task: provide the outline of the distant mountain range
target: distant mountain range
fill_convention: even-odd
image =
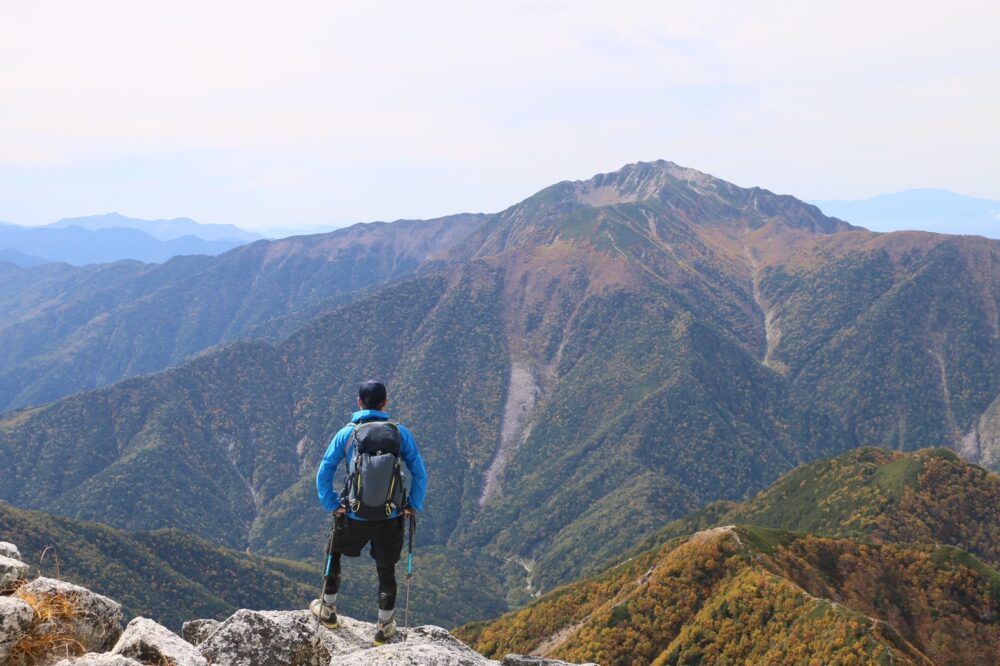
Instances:
[[[81,267],[53,264],[27,270],[0,270],[0,410],[40,403],[139,374],[157,372],[218,343],[247,338],[280,339],[317,316],[374,287],[406,276],[475,230],[486,218],[479,216],[457,216],[428,221],[357,225],[330,234],[248,244],[217,257],[199,256],[176,257],[156,266],[128,261]]]
[[[736,186],[702,172],[661,161],[635,164],[584,181],[560,182],[496,214],[361,225],[323,235],[254,242],[217,257],[181,257],[153,267],[127,262],[81,268],[58,265],[0,269],[0,398],[9,411],[0,420],[0,498],[15,505],[144,531],[175,527],[229,547],[284,557],[315,558],[326,518],[315,499],[314,470],[332,434],[349,417],[359,379],[376,375],[389,382],[392,413],[416,431],[432,476],[420,542],[458,560],[472,552],[503,562],[522,575],[512,599],[548,591],[618,557],[663,527],[714,500],[741,501],[799,464],[868,445],[903,451],[942,445],[990,468],[1000,465],[1000,241],[905,231],[881,235],[853,226],[791,196]]]
[[[63,262],[77,266],[108,263],[128,259],[153,263],[162,262],[179,255],[218,255],[247,241],[234,239],[206,240],[190,234],[163,241],[139,229],[118,227],[100,227],[89,229],[78,226],[23,227],[9,224],[0,224],[0,250],[15,253],[8,255],[6,260],[21,266],[25,265],[24,259],[17,260],[24,255],[50,262]]]
[[[49,225],[50,228],[59,228],[78,227],[90,230],[124,228],[140,230],[163,242],[191,236],[210,241],[232,241],[251,242],[264,237],[229,224],[205,224],[196,222],[189,218],[162,219],[150,220],[130,218],[114,212],[102,215],[62,219]]]
[[[36,266],[49,262],[48,260],[27,254],[18,250],[10,248],[0,249],[0,263],[8,263],[21,268]]]
[[[887,194],[864,200],[839,200],[811,201],[825,213],[875,231],[919,230],[947,234],[981,235],[990,238],[1000,238],[1000,202],[961,195],[942,189],[912,189],[893,194]]]

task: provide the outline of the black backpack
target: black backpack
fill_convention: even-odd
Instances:
[[[355,426],[346,447],[349,458],[351,445],[355,445],[355,453],[350,463],[342,497],[348,509],[361,518],[368,520],[385,520],[397,509],[405,507],[406,496],[400,463],[400,453],[402,441],[398,426],[393,421],[377,420],[360,423]]]

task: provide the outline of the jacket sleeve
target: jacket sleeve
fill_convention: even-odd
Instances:
[[[317,473],[316,482],[317,490],[320,501],[326,511],[333,511],[340,506],[340,499],[337,492],[333,487],[334,476],[338,465],[345,456],[345,445],[349,439],[352,428],[348,426],[342,429],[334,436],[321,462]]]
[[[401,455],[409,471],[412,480],[408,498],[408,506],[417,511],[423,511],[423,505],[426,494],[427,482],[427,474],[425,466],[412,434],[404,427],[400,427],[402,439]]]

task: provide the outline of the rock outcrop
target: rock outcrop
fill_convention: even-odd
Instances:
[[[0,542],[0,556],[2,556],[17,560],[21,560],[21,555],[16,545],[8,542]]]
[[[373,646],[376,625],[340,615],[338,628],[332,630],[318,625],[308,610],[294,611],[239,610],[223,621],[211,619],[195,619],[183,624],[182,638],[153,620],[135,617],[122,632],[122,611],[119,603],[72,583],[41,577],[25,583],[26,564],[20,563],[18,550],[12,544],[0,543],[0,563],[9,560],[18,564],[9,581],[18,591],[0,594],[0,664],[54,666],[218,666],[367,666],[415,664],[430,666],[565,666],[565,662],[509,654],[502,663],[482,656],[441,627],[426,625],[400,631],[384,645]],[[10,656],[14,650],[20,650],[19,656]]]
[[[0,596],[0,664],[6,664],[12,647],[18,639],[30,630],[34,614],[32,608],[22,600],[16,597]]]
[[[509,654],[502,660],[502,666],[572,666],[569,662],[528,655],[513,654]],[[590,662],[586,664],[581,664],[578,666],[598,666]]]
[[[184,622],[182,626],[181,637],[192,645],[197,646],[210,636],[222,623],[213,619],[201,619]]]
[[[11,590],[18,580],[22,580],[27,577],[29,566],[16,558],[0,554],[0,593]]]
[[[133,658],[141,662],[158,664],[169,663],[175,666],[208,666],[208,661],[196,648],[166,628],[150,619],[140,617],[132,620],[112,650],[112,654]]]
[[[123,614],[119,603],[87,589],[64,581],[44,577],[40,577],[23,585],[17,593],[23,598],[28,597],[38,599],[43,603],[53,598],[59,598],[67,601],[72,607],[72,612],[58,620],[60,632],[66,635],[86,651],[93,652],[103,652],[112,648],[122,633],[121,622]]]
[[[79,657],[69,658],[58,661],[54,666],[147,666],[144,664],[134,659],[110,653],[89,653]]]
[[[254,664],[261,666],[277,666],[281,664],[300,664],[304,666],[321,666],[329,661],[329,657],[321,647],[317,634],[309,622],[309,612],[293,612],[240,610],[227,619],[198,646],[198,650],[215,666],[234,666]]]

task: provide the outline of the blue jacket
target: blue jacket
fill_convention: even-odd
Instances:
[[[333,485],[334,477],[337,467],[347,454],[345,450],[355,425],[362,420],[389,420],[389,414],[376,410],[361,410],[353,414],[351,423],[343,427],[333,438],[319,466],[316,482],[319,499],[326,511],[335,511],[340,505],[340,497]],[[412,435],[406,427],[397,424],[402,440],[400,455],[410,473],[412,481],[408,496],[408,507],[416,511],[423,511],[423,504],[426,493],[427,477],[425,466]],[[349,470],[355,447],[352,446],[346,463]],[[348,515],[351,519],[365,520],[349,510]],[[398,513],[394,510],[388,519],[396,517]]]

